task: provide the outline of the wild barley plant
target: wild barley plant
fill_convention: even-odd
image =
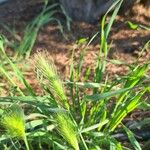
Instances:
[[[70,113],[69,103],[65,94],[63,85],[61,80],[58,75],[52,58],[48,59],[46,53],[39,53],[35,55],[35,66],[38,72],[40,72],[47,80],[48,78],[48,83],[47,85],[49,89],[49,90],[54,96],[54,100],[57,104],[57,107],[62,108],[66,110],[66,112],[60,113],[60,112],[53,115],[53,118],[55,122],[57,131],[58,131],[61,136],[76,150],[79,150],[77,128],[74,122],[69,115],[71,112]]]
[[[61,136],[76,150],[80,150],[79,149],[77,134],[77,129],[74,124],[73,122],[68,115],[64,113],[65,114],[56,113],[58,114],[54,115],[57,125],[57,129]]]
[[[2,126],[6,131],[6,134],[12,138],[16,138],[20,140],[24,140],[24,142],[26,146],[27,150],[29,150],[29,148],[26,136],[25,129],[25,119],[23,110],[21,109],[19,105],[15,104],[13,104],[13,105],[5,109],[2,115],[0,122]]]
[[[45,54],[47,53],[37,53],[39,54],[35,55],[34,63],[37,70],[42,75],[47,79],[48,79],[48,87],[50,91],[54,94],[56,101],[56,102],[64,108],[68,110],[69,110],[69,106],[67,100],[67,98],[64,92],[64,88],[61,80],[58,75],[52,58],[48,59],[49,58],[46,56],[49,56]]]

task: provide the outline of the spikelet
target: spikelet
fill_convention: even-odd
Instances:
[[[54,117],[54,118],[56,122],[57,129],[62,137],[76,150],[79,150],[78,139],[77,133],[77,129],[74,124],[72,120],[71,119],[68,114],[64,113],[60,114],[61,113],[57,113]]]
[[[0,122],[3,127],[6,131],[9,136],[11,137],[15,137],[19,139],[24,139],[25,137],[25,123],[23,110],[16,104],[14,104],[8,108],[3,112]]]
[[[48,79],[49,83],[48,84],[49,90],[50,90],[52,94],[53,92],[55,99],[56,97],[56,102],[63,107],[67,109],[69,109],[69,105],[67,101],[66,95],[65,95],[62,82],[59,77],[57,73],[56,69],[54,65],[53,59],[51,58],[49,59],[46,54],[47,53],[42,53],[40,52],[36,54],[34,58],[34,63],[37,70],[39,72],[47,79]]]

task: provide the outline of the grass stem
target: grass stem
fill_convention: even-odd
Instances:
[[[81,139],[85,148],[85,150],[89,150],[87,146],[83,137],[81,133],[79,133]]]
[[[25,135],[23,140],[24,140],[25,145],[27,150],[31,150],[29,148],[29,146],[26,135]]]

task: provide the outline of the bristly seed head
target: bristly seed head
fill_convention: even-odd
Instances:
[[[68,114],[64,113],[56,113],[54,117],[56,122],[57,129],[62,137],[76,150],[80,150],[79,149],[78,141],[77,128],[71,119]]]
[[[69,106],[67,98],[65,94],[63,85],[61,80],[57,73],[57,70],[56,69],[52,58],[48,58],[46,53],[44,53],[40,52],[35,55],[34,60],[35,67],[40,75],[44,77],[49,81],[47,85],[46,85],[51,92],[55,98],[57,103],[63,107],[67,109],[69,109]]]
[[[5,110],[4,111],[1,118],[0,123],[2,126],[6,131],[9,136],[14,137],[20,139],[24,139],[25,135],[25,119],[23,110],[18,106],[20,105],[14,104]]]

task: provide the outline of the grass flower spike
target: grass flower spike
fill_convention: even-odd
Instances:
[[[56,124],[57,124],[57,128],[62,137],[76,150],[80,150],[79,149],[77,134],[77,130],[74,124],[70,118],[67,114],[61,114],[57,113],[55,116]]]
[[[5,110],[1,119],[1,123],[2,125],[6,130],[8,135],[10,135],[12,137],[16,137],[20,139],[24,138],[25,134],[25,124],[24,115],[22,109],[17,105],[15,104]]]
[[[1,120],[0,122],[4,129],[6,130],[7,134],[8,135],[13,138],[21,139],[24,140],[25,144],[27,148],[27,150],[29,150],[29,149],[25,133],[25,119],[23,111],[19,106],[20,105],[14,104],[5,110],[4,111],[2,115]]]
[[[69,106],[66,95],[65,96],[63,85],[61,80],[58,75],[52,58],[49,59],[46,55],[46,53],[37,53],[39,54],[35,55],[35,66],[38,71],[47,79],[48,79],[49,83],[48,84],[49,90],[53,93],[55,98],[56,98],[56,102],[63,107],[67,109],[69,109]]]

